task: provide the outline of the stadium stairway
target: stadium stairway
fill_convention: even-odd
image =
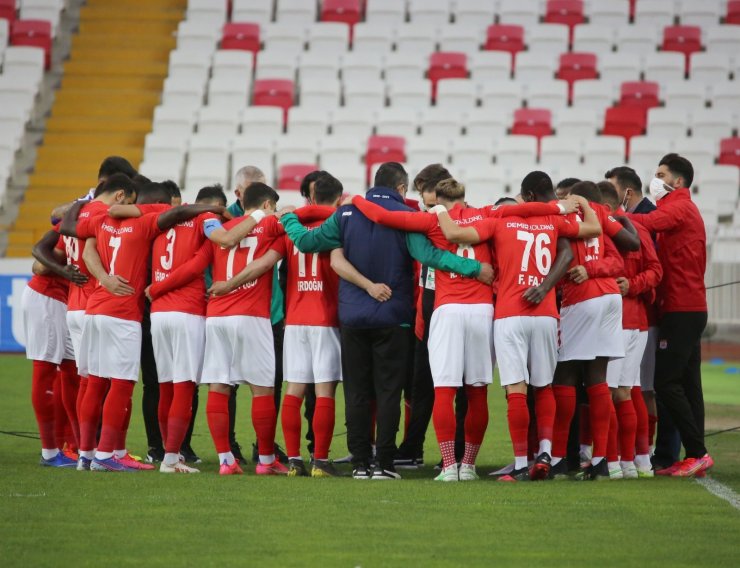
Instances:
[[[42,145],[38,148],[35,166],[8,243],[7,257],[27,257],[31,246],[48,230],[50,212],[54,206],[82,195],[95,184],[97,170],[102,159],[109,155],[122,155],[136,165],[141,161],[145,136],[152,128],[151,121],[154,107],[159,103],[163,82],[167,74],[169,51],[175,47],[175,31],[184,13],[187,0],[88,0],[80,11],[79,33],[72,37],[70,57],[65,63],[60,88],[56,93],[50,115],[47,119]]]

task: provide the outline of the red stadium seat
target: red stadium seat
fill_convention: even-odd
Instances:
[[[484,46],[484,50],[505,51],[510,53],[512,57],[512,66],[514,68],[516,53],[525,50],[524,37],[524,28],[519,25],[505,25],[499,24],[488,26],[486,41]]]
[[[9,27],[10,25],[11,27],[16,17],[16,0],[0,0],[0,19],[4,19],[8,20]]]
[[[718,164],[733,165],[740,167],[740,137],[735,137],[731,138],[726,138],[721,140],[720,145],[720,155],[718,160]]]
[[[361,20],[361,8],[359,0],[323,0],[320,19],[323,22],[342,22],[352,26]]]
[[[686,59],[686,73],[690,73],[690,58],[692,53],[701,51],[702,47],[701,42],[701,28],[697,26],[669,26],[664,29],[663,38],[662,51],[670,51],[683,53]]]
[[[223,28],[221,44],[221,49],[250,51],[256,54],[260,49],[260,28],[259,24],[253,23],[226,23]]]
[[[634,21],[635,14],[636,10],[636,6],[637,0],[629,0],[630,7],[629,12],[630,21]]]
[[[626,144],[626,154],[629,158],[629,149],[630,138],[634,136],[641,135],[645,132],[647,110],[636,106],[616,106],[606,110],[604,127],[601,133],[603,135],[612,135],[624,137]]]
[[[468,78],[467,57],[465,53],[457,52],[436,52],[431,55],[428,76],[432,84],[432,101],[436,100],[437,84],[439,80],[449,78]]]
[[[547,23],[557,23],[569,26],[569,41],[572,45],[573,39],[574,27],[579,24],[583,23],[585,20],[582,0],[548,0],[544,20]]]
[[[727,5],[727,12],[726,16],[725,23],[729,24],[733,24],[740,25],[740,0],[730,0]]]
[[[278,175],[278,188],[282,190],[299,190],[300,188],[301,182],[306,175],[311,172],[319,169],[317,165],[313,164],[285,164],[279,168]]]
[[[659,87],[658,83],[646,81],[637,81],[635,82],[625,82],[621,84],[619,106],[639,107],[645,110],[654,107],[659,106]]]
[[[294,88],[293,81],[285,79],[261,79],[254,82],[254,91],[252,104],[255,106],[276,106],[282,108],[284,112],[284,124],[287,124],[288,109],[293,106],[294,98]]]
[[[11,30],[10,44],[16,46],[26,46],[39,47],[43,49],[45,53],[45,66],[48,70],[51,65],[52,37],[51,34],[51,22],[44,20],[16,20],[13,24]]]
[[[560,56],[559,67],[556,75],[559,79],[567,81],[569,86],[569,101],[572,101],[573,87],[573,83],[578,80],[598,78],[597,65],[597,56],[592,53],[565,53]]]
[[[552,123],[552,114],[550,110],[546,109],[523,108],[515,111],[513,125],[511,129],[511,134],[516,135],[529,135],[537,137],[538,141],[538,155],[539,153],[539,142],[542,137],[553,134]]]
[[[372,165],[379,163],[390,162],[400,162],[402,163],[406,161],[405,143],[405,138],[397,136],[380,136],[376,135],[369,138],[365,159],[367,170],[367,181],[370,182],[370,173]]]

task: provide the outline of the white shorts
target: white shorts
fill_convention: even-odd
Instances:
[[[92,375],[103,378],[113,378],[134,381],[138,381],[140,366],[142,335],[141,322],[128,320],[102,315],[92,315],[86,314],[84,319],[79,361],[79,371],[82,376]]]
[[[201,382],[205,384],[215,383],[232,385],[243,383],[264,387],[274,387],[275,377],[275,359],[272,329],[269,318],[238,316],[206,317],[206,337],[204,362]]]
[[[648,327],[646,344],[642,360],[640,366],[640,384],[643,392],[654,392],[656,351],[657,347],[658,327]]]
[[[153,349],[159,382],[184,382],[188,381],[199,382],[202,370],[205,345],[205,317],[179,312],[156,312],[151,314],[151,329]]]
[[[287,325],[285,329],[283,349],[283,375],[286,382],[310,384],[341,381],[342,377],[341,368],[341,351],[339,329],[332,327],[293,325]]]
[[[77,310],[73,311],[67,311],[66,316],[67,325],[72,344],[76,362],[79,368],[79,357],[81,346],[82,333],[84,322],[84,318],[85,314],[84,310]]]
[[[441,386],[456,387],[466,385],[486,385],[492,382],[494,358],[493,353],[493,306],[489,304],[446,304],[435,309],[431,318],[428,346],[430,366],[435,387]]]
[[[557,318],[542,316],[516,316],[494,320],[494,340],[501,385],[506,387],[523,381],[535,387],[545,387],[552,383],[557,361]]]
[[[598,357],[620,358],[624,356],[623,342],[621,337],[622,327],[622,300],[619,294],[608,294],[566,307],[561,310],[560,329],[560,342],[558,356],[558,361],[580,361],[593,360]]]
[[[636,329],[624,329],[622,333],[625,355],[623,358],[613,359],[609,361],[607,369],[607,383],[610,388],[627,387],[631,387],[640,385],[640,366],[647,341],[647,333]]]
[[[74,360],[74,351],[67,326],[66,316],[67,308],[66,304],[41,294],[27,286],[23,290],[21,302],[24,327],[24,340],[27,359],[32,360],[50,362],[58,365],[64,359]]]

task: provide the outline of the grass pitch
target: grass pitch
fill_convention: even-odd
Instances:
[[[192,447],[204,458],[201,475],[167,477],[155,472],[107,475],[39,468],[39,443],[34,439],[0,433],[0,549],[3,566],[169,565],[226,566],[384,566],[517,565],[682,566],[739,566],[740,512],[690,480],[661,479],[595,483],[570,482],[502,484],[484,474],[511,460],[502,391],[490,388],[491,421],[479,459],[482,482],[452,484],[434,483],[432,465],[438,458],[431,426],[426,447],[427,466],[395,483],[360,482],[349,479],[256,478],[251,466],[245,476],[220,478],[205,420],[205,390]],[[1,356],[0,431],[35,433],[36,427],[30,403],[30,364],[19,356]],[[740,375],[726,373],[723,365],[704,365],[708,432],[740,426]],[[709,436],[706,441],[717,462],[713,477],[740,492],[740,433],[736,431]],[[240,388],[238,439],[247,446],[254,438],[249,421],[249,394]],[[137,400],[128,440],[132,452],[142,454],[146,449],[137,388]],[[340,403],[333,449],[334,457],[346,454],[342,407]]]

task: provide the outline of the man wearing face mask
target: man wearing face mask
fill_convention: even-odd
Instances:
[[[684,477],[700,476],[714,464],[704,445],[704,406],[701,382],[701,335],[707,323],[707,308],[704,275],[706,267],[706,235],[703,220],[696,205],[691,200],[689,189],[693,180],[693,167],[687,159],[672,152],[661,159],[650,189],[657,202],[657,210],[644,214],[631,214],[634,218],[655,235],[658,255],[664,270],[664,277],[658,289],[659,328],[657,342],[655,381],[657,395],[665,406],[679,431],[687,455],[684,460],[657,472],[661,475]]]

